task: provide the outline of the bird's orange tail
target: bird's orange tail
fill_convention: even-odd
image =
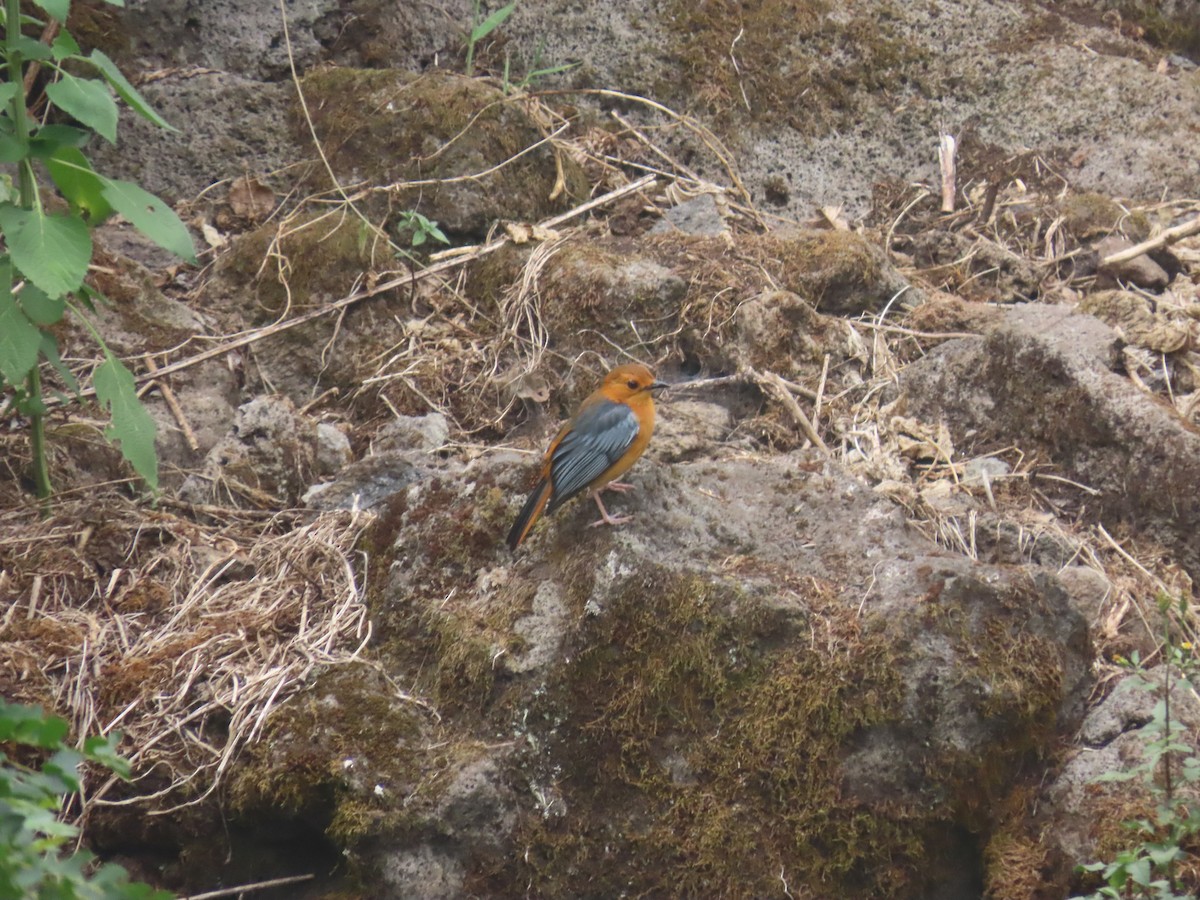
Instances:
[[[516,550],[525,539],[527,535],[542,513],[552,493],[552,483],[548,477],[541,480],[528,498],[509,533],[507,539],[507,543],[511,550]]]

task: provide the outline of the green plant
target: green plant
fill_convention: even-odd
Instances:
[[[518,81],[511,80],[511,60],[510,55],[506,50],[505,61],[502,77],[502,89],[506,95],[514,90],[525,90],[538,79],[567,71],[581,65],[577,62],[541,68],[542,56],[544,49],[544,41],[540,41],[536,48],[533,59],[525,75]]]
[[[1150,721],[1141,731],[1147,738],[1139,765],[1101,776],[1097,782],[1121,782],[1141,778],[1156,801],[1155,817],[1125,821],[1122,826],[1140,840],[1110,861],[1096,862],[1078,867],[1081,872],[1099,873],[1106,884],[1087,898],[1097,898],[1151,898],[1155,900],[1194,900],[1194,892],[1181,892],[1177,871],[1179,862],[1189,855],[1183,846],[1200,832],[1200,799],[1192,788],[1200,782],[1200,760],[1189,745],[1179,739],[1183,727],[1172,719],[1171,702],[1173,672],[1177,675],[1176,687],[1191,687],[1200,673],[1200,660],[1191,641],[1177,640],[1173,631],[1173,616],[1186,623],[1189,611],[1183,597],[1176,603],[1163,593],[1157,599],[1164,621],[1162,678],[1147,671],[1136,651],[1125,664],[1132,674],[1120,687],[1150,692],[1161,692]]]
[[[472,0],[472,28],[468,34],[466,58],[464,70],[466,75],[470,78],[474,73],[474,54],[476,44],[488,36],[507,20],[515,10],[518,0],[513,0],[493,12],[481,21],[482,4],[481,0]]]
[[[3,0],[1,53],[8,80],[0,84],[0,163],[16,166],[16,182],[0,186],[0,229],[6,246],[0,257],[0,388],[11,392],[14,408],[29,419],[35,481],[40,498],[52,492],[45,448],[45,413],[41,369],[43,359],[60,374],[69,391],[79,387],[61,362],[53,329],[70,311],[98,344],[104,359],[90,377],[99,402],[111,415],[106,434],[149,486],[157,487],[154,422],[137,398],[132,374],[111,352],[83,310],[94,311],[94,302],[103,298],[84,283],[93,250],[90,228],[116,212],[161,246],[192,262],[195,257],[189,233],[172,210],[156,197],[132,183],[97,174],[81,149],[95,134],[115,144],[118,116],[117,96],[142,117],[163,128],[171,128],[146,102],[107,56],[98,49],[84,55],[64,24],[70,12],[70,0],[32,0],[54,23],[22,14],[20,0]],[[52,78],[45,90],[45,112],[39,120],[30,118],[24,87],[39,72],[48,72]],[[69,207],[65,212],[48,211],[34,165],[42,167]],[[78,123],[71,125],[46,122],[52,107]],[[22,33],[25,25],[37,26],[47,40],[37,40]],[[123,0],[104,0],[113,6],[123,6]]]
[[[64,719],[44,714],[40,708],[9,704],[0,699],[0,747],[28,748],[23,755],[45,757],[38,767],[11,759],[0,749],[0,897],[46,900],[169,900],[171,895],[139,883],[131,883],[125,870],[114,864],[97,865],[94,856],[87,852],[64,853],[65,848],[76,841],[79,829],[59,819],[65,798],[80,792],[79,767],[87,761],[104,767],[128,779],[130,764],[117,753],[120,734],[86,739],[80,752],[62,743],[69,729]]]
[[[443,244],[450,244],[449,240],[435,221],[429,219],[423,215],[412,210],[408,210],[398,214],[395,227],[398,234],[411,231],[410,243],[413,248],[422,247],[430,237]]]

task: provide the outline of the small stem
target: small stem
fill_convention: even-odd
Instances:
[[[24,92],[19,88],[24,84],[23,73],[24,60],[17,46],[17,40],[21,36],[20,23],[20,0],[5,0],[5,38],[9,82],[19,87],[10,103],[10,112],[14,125],[14,135],[23,146],[26,142],[29,134],[29,127]],[[20,203],[25,208],[31,208],[36,199],[36,188],[32,168],[27,164],[18,166],[20,195]]]
[[[38,498],[43,501],[43,512],[48,512],[47,502],[52,494],[52,488],[49,474],[45,438],[45,416],[41,409],[41,382],[39,369],[36,364],[27,377],[27,386],[29,395],[37,410],[30,415],[30,435],[33,471]]]
[[[1165,685],[1164,708],[1164,739],[1166,748],[1163,755],[1165,800],[1168,809],[1174,814],[1173,787],[1170,744],[1171,716],[1171,669],[1174,652],[1171,641],[1170,609],[1164,609],[1164,656],[1165,666],[1164,681]],[[1171,893],[1175,892],[1177,888],[1174,860],[1167,863],[1167,875]]]
[[[24,62],[16,42],[20,35],[20,0],[5,0],[5,30],[4,39],[7,58],[8,81],[19,88],[10,101],[10,114],[14,127],[14,136],[22,146],[26,145],[29,137],[29,124],[25,102],[23,70]],[[46,502],[52,493],[45,448],[45,423],[42,399],[42,388],[38,363],[36,362],[26,378],[29,401],[32,409],[30,431],[33,472],[38,496],[43,502],[43,513],[48,511]],[[19,201],[22,208],[29,209],[41,204],[31,163],[27,157],[21,160],[18,169]]]
[[[472,5],[472,14],[470,26],[470,31],[468,35],[468,44],[464,70],[467,77],[473,77],[473,60],[475,44],[474,32],[479,23],[479,16],[481,5],[481,0],[473,0]]]

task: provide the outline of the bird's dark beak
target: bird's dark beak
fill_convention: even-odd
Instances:
[[[668,388],[669,384],[665,382],[656,380],[647,387],[646,390],[653,392],[664,390]]]

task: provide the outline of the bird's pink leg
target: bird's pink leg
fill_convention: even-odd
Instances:
[[[599,490],[592,491],[592,496],[596,503],[600,511],[602,518],[595,522],[591,523],[590,527],[595,527],[606,524],[613,526],[622,524],[631,520],[633,516],[611,516],[606,509],[601,499]]]
[[[632,484],[618,481],[612,481],[598,489],[601,490],[612,490],[621,493],[634,490],[636,486]]]

